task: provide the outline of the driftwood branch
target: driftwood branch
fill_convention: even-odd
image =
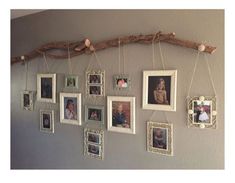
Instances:
[[[94,51],[98,51],[113,47],[118,47],[120,43],[120,45],[135,43],[144,44],[150,44],[159,42],[164,42],[184,47],[193,49],[212,54],[216,49],[216,47],[211,46],[186,40],[183,40],[175,38],[175,33],[164,34],[160,32],[156,33],[147,35],[134,35],[117,38],[96,43],[91,43],[89,39],[85,39],[81,41],[72,43],[66,42],[54,42],[46,44],[28,53],[21,56],[13,57],[11,59],[11,64],[13,64],[31,60],[34,58],[39,57],[43,55],[43,52],[48,57],[56,59],[64,59],[68,58],[68,48],[71,58],[82,54],[90,54]],[[52,51],[60,51],[59,55],[58,52],[54,53]]]

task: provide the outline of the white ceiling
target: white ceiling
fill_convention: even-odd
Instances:
[[[11,12],[11,19],[13,19],[24,16],[36,13],[47,10],[45,9],[12,9]]]

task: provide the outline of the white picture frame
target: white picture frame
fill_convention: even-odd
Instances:
[[[216,129],[217,127],[217,112],[216,97],[212,96],[196,96],[192,97],[189,97],[187,101],[188,105],[188,121],[187,123],[188,127],[194,127],[204,129]]]
[[[125,96],[108,96],[107,99],[107,127],[108,131],[131,134],[135,134],[135,97]]]
[[[78,87],[78,76],[76,75],[65,75],[65,88],[69,88],[74,89],[72,88],[77,89]]]
[[[104,124],[104,106],[98,105],[85,105],[85,122],[90,123],[97,123]]]
[[[143,71],[143,89],[142,104],[142,108],[145,109],[150,110],[171,111],[176,111],[177,81],[177,70],[151,70],[149,71]]]
[[[50,133],[54,133],[54,110],[42,110],[41,108],[40,113],[40,131],[43,132]]]
[[[150,121],[148,122],[147,123],[147,151],[150,152],[160,154],[162,155],[173,156],[173,124],[171,123],[166,123],[154,122]]]
[[[103,160],[104,158],[104,131],[99,129],[84,128],[84,155],[87,155],[93,158],[100,159],[98,160]],[[91,137],[93,138],[90,138]]]
[[[50,74],[37,74],[37,101],[42,102],[56,103],[56,74],[52,74],[48,73]]]
[[[60,95],[60,122],[64,124],[81,125],[82,125],[81,118],[81,93],[65,93],[61,92]]]
[[[34,92],[32,91],[24,90],[23,92],[22,90],[21,97],[21,105],[23,110],[33,111],[34,107]]]
[[[114,88],[115,90],[126,91],[130,89],[131,85],[131,81],[129,75],[121,74],[117,75],[114,75],[113,78],[113,82]]]

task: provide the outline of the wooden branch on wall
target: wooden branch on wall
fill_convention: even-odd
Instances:
[[[71,43],[67,42],[54,42],[46,44],[28,53],[21,56],[13,57],[11,59],[11,64],[20,63],[20,62],[29,61],[37,57],[42,56],[44,52],[47,57],[58,59],[64,59],[68,58],[68,48],[69,50],[71,58],[82,54],[90,54],[94,51],[98,51],[113,47],[118,47],[120,43],[120,45],[135,43],[144,44],[150,44],[159,42],[164,42],[175,45],[193,49],[198,50],[202,52],[213,54],[217,48],[215,47],[191,41],[179,39],[175,38],[175,33],[162,34],[160,31],[154,34],[144,35],[134,35],[117,38],[96,43],[92,43],[89,39],[85,39],[81,41]],[[60,50],[61,52],[59,55],[58,52],[54,53],[52,52]]]

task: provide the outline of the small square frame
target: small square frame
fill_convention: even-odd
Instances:
[[[86,73],[86,96],[89,97],[101,97],[105,96],[105,71],[97,70],[87,70]],[[100,89],[100,94],[91,94],[90,91],[90,87],[99,87]],[[93,75],[99,75],[100,77],[100,82],[90,82],[91,76]]]
[[[194,127],[203,129],[205,128],[216,129],[217,127],[217,112],[216,97],[210,96],[193,96],[195,97],[190,97],[187,99],[188,109],[188,121],[187,123],[188,127]],[[210,103],[210,115],[208,116],[209,118],[209,124],[208,122],[204,122],[198,121],[200,122],[195,122],[194,116],[196,115],[194,110],[195,108],[194,104],[196,101],[204,103],[205,101]]]
[[[21,101],[21,105],[24,110],[33,111],[34,107],[34,92],[32,91],[24,90],[23,92],[22,90]],[[28,106],[25,106],[25,100],[24,95],[29,95],[29,102],[28,100],[29,104]]]
[[[177,70],[152,70],[148,71],[143,71],[143,89],[142,104],[142,108],[144,109],[151,110],[170,111],[176,111],[176,101],[177,83]],[[149,77],[151,76],[159,76],[157,77],[164,76],[169,76],[171,77],[170,92],[170,103],[169,105],[163,104],[150,104],[148,103],[149,85]]]
[[[78,125],[82,125],[81,118],[81,93],[60,93],[60,122],[66,124]],[[77,118],[76,120],[70,119],[65,119],[64,112],[65,108],[64,110],[65,103],[64,105],[64,98],[67,97],[76,98],[77,100],[77,104],[76,102],[77,109],[76,114],[77,112]]]
[[[96,105],[85,105],[85,122],[90,123],[97,123],[104,124],[104,106]],[[101,110],[101,118],[100,122],[99,120],[92,120],[88,118],[89,109],[94,109]]]
[[[37,101],[42,102],[56,103],[56,74],[37,74]],[[43,98],[41,95],[41,79],[44,78],[51,78],[52,80],[52,84],[51,88],[52,92],[52,97],[50,98]]]
[[[40,110],[40,130],[41,132],[54,133],[54,110]],[[43,114],[48,114],[50,117],[50,128],[48,129],[49,128],[44,128],[43,125]]]
[[[107,99],[107,127],[108,131],[118,132],[123,133],[131,134],[135,134],[135,97],[123,96],[108,96]],[[119,127],[113,126],[113,123],[112,104],[114,101],[117,102],[130,102],[130,128]]]
[[[126,75],[122,74],[120,75],[114,75],[113,77],[113,81],[114,89],[117,90],[124,90],[125,91],[130,89],[131,85],[131,81],[129,75]],[[123,79],[126,80],[127,86],[125,87],[119,87],[118,83],[117,85],[119,79]]]
[[[78,87],[78,76],[76,75],[65,75],[65,88],[72,88],[77,89]],[[74,84],[76,85],[73,86],[69,86],[68,83],[68,79],[70,78],[75,79],[75,83]]]
[[[104,156],[104,131],[102,130],[86,128],[84,130],[84,155],[87,155],[93,158],[94,158],[98,159],[103,160]],[[90,134],[97,135],[99,139],[99,143],[96,143],[88,140],[89,133]],[[92,146],[99,149],[99,154],[94,153],[90,152],[89,151],[89,147],[90,147]]]
[[[173,124],[169,123],[165,123],[155,122],[150,121],[148,122],[147,123],[147,151],[150,152],[164,155],[173,156]],[[153,129],[155,128],[166,129],[167,134],[166,135],[167,139],[166,140],[167,144],[166,145],[166,149],[154,147],[153,142]]]

